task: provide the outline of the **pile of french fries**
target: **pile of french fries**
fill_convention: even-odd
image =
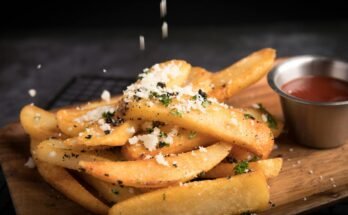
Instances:
[[[274,144],[274,138],[280,134],[284,123],[274,118],[260,103],[248,108],[235,108],[222,103],[241,90],[258,81],[271,69],[275,58],[275,50],[267,48],[254,53],[221,71],[213,73],[199,67],[193,67],[185,61],[173,60],[158,64],[144,70],[137,81],[128,87],[121,96],[116,97],[79,106],[61,109],[55,112],[49,112],[33,105],[28,105],[23,108],[20,115],[21,124],[30,137],[31,141],[30,148],[39,172],[48,183],[72,200],[96,214],[126,215],[149,214],[237,214],[262,211],[270,207],[269,202],[270,197],[267,179],[278,175],[282,166],[282,158],[268,159]]]

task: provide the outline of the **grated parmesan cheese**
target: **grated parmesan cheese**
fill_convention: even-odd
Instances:
[[[169,166],[168,162],[166,161],[162,153],[160,153],[156,155],[155,158],[156,162],[161,165],[165,166]]]
[[[75,119],[74,121],[78,123],[89,122],[94,122],[98,121],[98,125],[99,123],[101,125],[105,123],[104,119],[102,119],[103,113],[108,112],[112,113],[115,112],[115,108],[110,106],[103,106],[96,108],[88,112],[84,115]],[[101,119],[103,120],[100,120]]]
[[[127,132],[131,134],[135,133],[135,128],[133,127],[129,127],[131,128],[127,128]]]
[[[162,28],[162,38],[164,39],[168,37],[168,26],[167,22],[163,22],[162,26],[161,30]]]
[[[260,109],[260,105],[258,104],[252,104],[252,107],[256,109]]]
[[[108,90],[104,90],[101,95],[101,98],[103,101],[110,102],[111,95],[109,91]]]
[[[261,117],[264,122],[267,122],[268,121],[267,116],[266,114],[262,114]]]
[[[130,138],[129,137],[128,141],[131,145],[136,144],[139,140],[137,136],[134,136]]]
[[[205,147],[199,146],[199,151],[202,152],[207,152],[207,149]]]
[[[143,35],[140,35],[139,38],[139,46],[140,50],[143,50],[141,51],[145,50],[145,39]]]
[[[35,168],[36,165],[35,164],[34,159],[33,161],[32,157],[29,157],[27,161],[24,165],[24,166],[33,169],[31,168]]]
[[[31,97],[35,97],[37,93],[38,92],[34,89],[30,89],[29,88],[28,93]]]

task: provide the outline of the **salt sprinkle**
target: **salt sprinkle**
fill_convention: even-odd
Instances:
[[[262,114],[261,117],[264,122],[267,122],[267,115],[266,114]]]
[[[161,0],[160,5],[160,13],[161,17],[165,17],[167,12],[167,5],[166,0]]]
[[[35,89],[30,89],[28,92],[28,93],[31,97],[35,97],[37,93]]]
[[[309,174],[313,174],[314,173],[313,170],[309,170],[308,172]]]
[[[40,65],[39,63],[36,68],[39,69],[43,68],[42,67],[41,63]]]
[[[330,180],[332,182],[334,182],[334,178],[331,177]]]
[[[139,38],[139,44],[140,50],[143,50],[141,51],[145,50],[145,39],[143,35],[140,35]]]
[[[101,95],[101,99],[107,102],[110,102],[111,95],[109,91],[105,90],[104,90]]]
[[[101,70],[104,72],[102,73],[107,73],[107,70],[105,69]]]
[[[258,104],[252,104],[252,107],[256,109],[260,109],[260,105]]]
[[[199,146],[199,151],[202,152],[207,152],[207,149],[205,147]]]
[[[168,26],[167,22],[163,22],[162,27],[162,37],[163,39],[168,37]]]
[[[304,197],[303,200],[306,201],[307,199],[307,197]]]
[[[35,164],[31,156],[30,158],[29,156],[28,161],[23,165],[25,166],[32,169],[33,167],[34,169],[36,165]]]
[[[331,185],[334,187],[337,187],[337,185],[335,184]]]
[[[293,148],[289,148],[289,151],[292,152],[295,150]]]

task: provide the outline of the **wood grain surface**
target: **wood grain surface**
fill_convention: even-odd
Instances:
[[[325,205],[344,198],[348,196],[348,152],[348,145],[333,149],[325,150],[320,150],[312,149],[296,144],[296,141],[292,140],[290,134],[285,133],[276,141],[278,148],[273,151],[272,157],[284,157],[284,163],[283,168],[279,176],[269,181],[273,206],[267,211],[261,214],[295,214]],[[29,144],[28,139],[18,122],[5,127],[0,130],[0,160],[10,191],[17,214],[27,215],[36,214],[86,214],[87,212],[82,208],[64,197],[53,189],[42,180],[35,169],[29,169],[23,166],[29,156]],[[268,86],[265,78],[258,83],[234,96],[228,103],[237,107],[242,106],[248,106],[254,103],[262,103],[272,113],[277,117],[283,118],[278,97]]]

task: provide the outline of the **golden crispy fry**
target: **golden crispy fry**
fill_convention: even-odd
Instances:
[[[155,104],[151,107],[145,104],[147,102],[142,100],[136,103],[129,103],[127,109],[125,117],[129,119],[134,119],[141,118],[144,120],[156,120],[165,122],[169,124],[173,124],[187,129],[192,130],[209,135],[217,139],[245,148],[259,156],[265,158],[269,155],[272,150],[274,142],[273,136],[269,128],[263,123],[258,123],[257,121],[245,118],[244,114],[238,110],[230,108],[226,108],[216,104],[207,105],[205,113],[193,110],[189,113],[181,115],[173,114],[172,110],[160,104]]]
[[[97,146],[121,146],[127,143],[128,139],[133,136],[138,127],[138,122],[132,121],[126,121],[120,125],[112,128],[110,134],[105,134],[96,124],[86,130],[82,132],[76,137],[69,138],[64,141],[65,145],[72,148],[77,147],[86,146],[90,147]]]
[[[86,174],[82,174],[82,178],[97,191],[100,196],[107,201],[112,204],[114,204],[125,200],[140,194],[143,193],[138,190],[138,189],[127,187],[121,186],[117,184],[113,184],[105,182]]]
[[[37,147],[36,152],[36,156],[39,160],[44,161],[48,163],[63,167],[70,169],[79,170],[79,164],[78,166],[79,161],[83,160],[84,161],[106,161],[108,160],[100,156],[97,156],[89,152],[85,152],[69,150],[65,150],[60,148],[55,148],[54,145],[56,144],[60,144],[58,140],[54,140],[50,139],[52,140],[47,140],[40,143]]]
[[[103,215],[107,214],[109,209],[106,205],[96,198],[90,193],[75,179],[63,168],[43,162],[37,160],[37,167],[39,172],[46,182],[62,193],[68,198],[94,213]]]
[[[115,205],[109,210],[109,215],[154,215],[175,215],[179,214],[202,215],[207,215],[240,214],[248,211],[255,212],[264,210],[268,208],[269,196],[268,186],[264,176],[261,172],[253,172],[251,173],[239,175],[230,179],[223,178],[214,180],[202,181],[188,183],[183,186],[170,187],[141,195],[135,197]]]
[[[122,152],[125,157],[129,160],[133,160],[142,159],[149,155],[154,156],[160,153],[164,154],[162,155],[176,154],[193,150],[200,146],[206,146],[218,141],[216,139],[209,136],[184,129],[179,129],[178,133],[179,134],[173,137],[173,142],[171,145],[156,149],[157,150],[150,151],[145,148],[143,144],[132,144],[134,145],[127,144],[122,147]],[[166,126],[160,129],[168,134],[173,126]]]
[[[26,132],[33,138],[40,140],[46,139],[50,137],[55,136],[59,133],[59,131],[57,127],[57,121],[55,115],[56,114],[51,113],[33,105],[26,105],[21,111],[20,116],[20,120],[23,127]]]
[[[90,110],[103,106],[112,105],[116,105],[121,101],[122,97],[120,96],[110,97],[110,101],[106,101],[102,100],[89,102],[85,104],[80,105],[78,109],[83,110]],[[75,110],[73,109],[68,109],[71,110]]]
[[[274,49],[266,48],[253,53],[230,66],[216,73],[211,77],[211,81],[214,87],[208,94],[213,97],[217,98],[219,101],[223,101],[229,98],[236,93],[245,88],[255,83],[259,80],[272,68],[275,58],[276,54]]]
[[[265,114],[262,110],[253,108],[242,108],[244,109],[240,109],[246,114],[248,114],[250,115],[258,121],[260,122],[264,122],[264,123],[268,124],[266,120],[266,123],[262,117],[263,114]],[[270,127],[270,128],[272,132],[274,137],[277,138],[282,132],[284,127],[284,123],[280,120],[275,118],[271,118],[275,120],[275,122],[267,126]],[[267,120],[267,117],[266,118]]]
[[[252,153],[243,148],[236,146],[231,150],[231,151],[228,157],[230,157],[238,161],[249,160],[255,157],[256,156]],[[267,156],[265,157],[262,158],[265,159],[269,157]]]
[[[190,180],[202,172],[208,171],[216,165],[227,156],[231,147],[229,144],[223,143],[218,143],[206,148],[206,153],[198,150],[181,154],[174,156],[166,157],[165,160],[168,166],[159,163],[154,159],[132,161],[120,162],[91,162],[81,161],[79,164],[87,173],[104,181],[112,183],[118,181],[127,186],[156,188],[157,187],[163,187]]]
[[[272,178],[278,176],[281,170],[283,161],[282,158],[275,158],[273,159],[261,160],[253,162],[249,162],[249,169],[252,171],[262,171],[264,174],[266,178]],[[235,175],[234,169],[236,165],[235,163],[220,163],[212,169],[205,174],[204,173],[203,178],[218,178],[227,177]]]
[[[205,92],[210,92],[212,87],[211,78],[213,74],[211,73],[205,69],[200,67],[192,67],[187,80],[187,85],[191,84],[193,88],[194,89],[198,90],[199,89],[203,90]]]

